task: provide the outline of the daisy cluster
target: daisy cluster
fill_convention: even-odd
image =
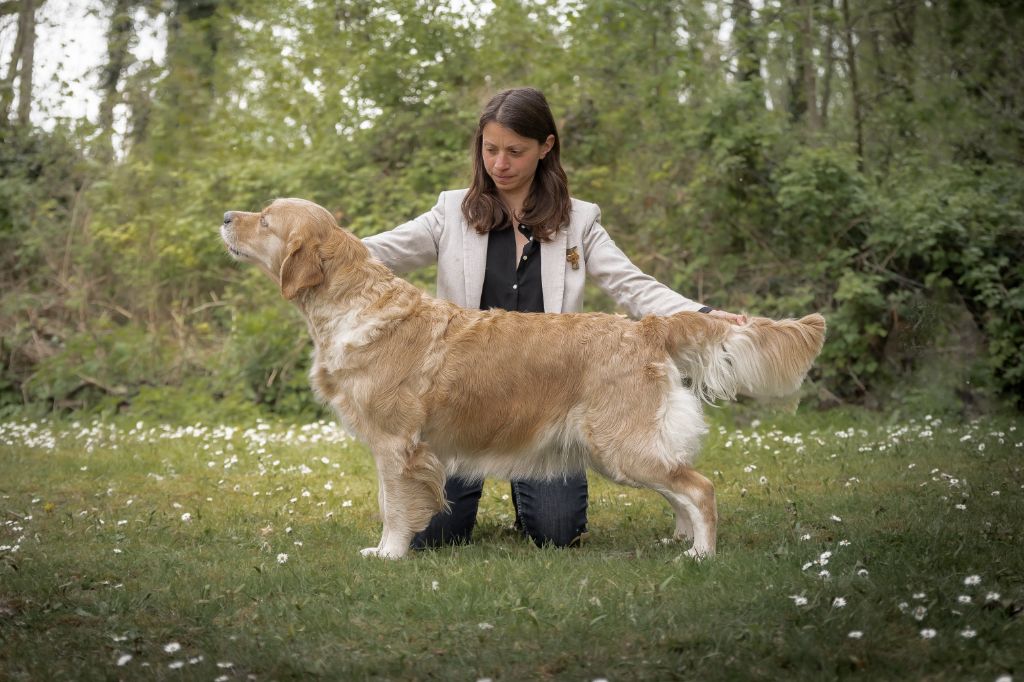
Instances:
[[[187,666],[196,666],[204,663],[206,659],[204,655],[200,654],[187,655],[182,645],[174,640],[162,645],[162,651],[168,657],[166,661],[155,665],[163,665],[170,670],[181,670]],[[231,679],[235,664],[229,661],[218,661],[215,668],[220,674],[214,678],[214,682],[226,682]],[[118,652],[115,663],[117,667],[126,667],[131,665],[135,657],[130,653]],[[128,636],[112,636],[114,643],[121,644],[129,640]],[[146,661],[137,664],[141,668],[153,668],[154,664]]]
[[[802,566],[802,571],[828,583],[832,578],[832,573],[835,569],[834,560],[841,557],[843,552],[852,545],[850,541],[843,539],[836,542],[832,549],[828,549],[819,553],[817,557],[805,562]],[[848,604],[850,598],[846,595],[834,595],[829,603],[829,609],[834,610],[844,609]],[[809,607],[809,600],[805,593],[788,595],[796,607]],[[854,572],[856,579],[865,580],[869,577],[869,570],[858,562],[854,567]],[[864,636],[863,631],[855,630],[850,633],[850,638],[859,639]],[[841,524],[843,519],[834,515],[829,520],[834,524]],[[812,539],[809,533],[799,537],[803,541]]]
[[[984,454],[991,445],[1010,445],[1016,449],[1024,449],[1024,433],[1014,425],[1004,431],[989,428],[984,420],[978,419],[951,426],[945,424],[942,419],[927,415],[922,418],[911,418],[904,424],[894,424],[879,428],[875,433],[851,427],[834,431],[812,430],[805,434],[801,432],[790,434],[777,429],[762,431],[760,420],[752,420],[749,431],[738,429],[731,432],[723,425],[718,428],[719,435],[724,439],[723,446],[727,449],[733,449],[752,454],[764,454],[805,453],[808,444],[819,446],[829,453],[828,458],[834,459],[845,453],[880,453],[899,450],[901,446],[910,443],[933,442],[940,437],[957,441],[962,449]]]
[[[805,436],[801,433],[788,434],[776,429],[770,430],[763,433],[759,430],[761,424],[760,420],[753,420],[750,425],[753,430],[747,434],[742,428],[731,433],[723,426],[718,427],[719,435],[725,438],[724,447],[728,449],[736,448],[748,453],[759,453],[766,452],[776,455],[780,454],[785,450],[800,453],[804,452],[806,448]],[[823,446],[825,442],[818,438],[818,430],[810,431],[809,438],[817,440]],[[846,438],[846,432],[837,432],[842,434]]]
[[[2,534],[0,534],[0,556],[7,555],[13,555],[19,552],[21,545],[26,540],[25,525],[33,520],[31,513],[27,515],[18,515],[17,518],[7,519],[0,523],[0,529],[2,529]],[[8,511],[8,515],[14,515],[15,512]],[[4,498],[9,497],[5,495]]]
[[[978,608],[991,609],[1004,608],[1003,599],[1000,593],[985,587],[982,576],[975,574],[963,577],[960,593],[954,600],[948,599],[943,601],[941,597],[930,595],[927,591],[914,592],[908,600],[900,601],[897,605],[899,612],[913,621],[921,639],[928,640],[945,637],[951,637],[964,640],[971,640],[978,637],[978,631],[971,623],[971,618],[978,619]],[[935,617],[935,614],[944,615],[948,614],[963,619],[962,623],[954,627],[943,629],[936,625],[930,625],[929,620]]]
[[[878,429],[873,433],[863,429],[850,428],[832,431],[812,430],[806,433],[785,433],[778,429],[760,430],[761,420],[751,421],[750,430],[739,429],[730,431],[722,425],[717,429],[724,448],[748,456],[753,460],[766,455],[772,457],[807,453],[809,445],[832,460],[864,454],[901,454],[908,445],[926,443],[954,447],[960,452],[972,453],[983,458],[992,446],[1010,447],[1024,453],[1024,431],[1013,424],[1004,430],[990,428],[984,420],[978,419],[949,426],[942,419],[927,415],[920,419],[910,418],[907,423],[890,425]],[[953,510],[965,512],[970,491],[964,477],[932,467],[919,485],[937,487],[943,491],[942,499],[950,502]],[[745,484],[767,485],[769,480],[758,468],[756,462],[743,465],[743,473],[754,475]],[[842,484],[848,489],[861,483],[860,476],[849,476]],[[987,493],[996,498],[1003,493],[999,490],[992,490]],[[917,469],[916,462],[908,462],[908,472]],[[713,474],[722,478],[723,472],[716,470]],[[746,495],[748,491],[745,486],[739,493]]]
[[[980,575],[972,574],[962,578],[961,592],[954,600],[932,595],[925,591],[913,592],[909,599],[899,601],[896,605],[897,611],[911,621],[921,639],[926,640],[941,638],[972,640],[979,636],[979,632],[971,622],[979,620],[979,609],[1004,609],[1009,602],[999,592],[986,588]],[[834,610],[846,608],[853,597],[840,595],[832,597],[827,608]],[[796,608],[809,608],[813,606],[805,593],[790,595],[788,597]],[[826,550],[817,560],[804,564],[804,569],[828,565],[834,553]],[[864,630],[851,630],[847,636],[852,639],[863,639],[868,636]],[[861,567],[856,570],[856,576],[866,579],[869,575],[867,569]],[[958,625],[950,627],[947,620],[950,615],[963,620]],[[937,624],[929,624],[930,620],[936,618],[948,624],[944,628]],[[818,574],[828,578],[828,570],[822,569]]]
[[[340,426],[324,420],[303,425],[275,429],[271,424],[258,419],[253,426],[245,429],[224,425],[210,426],[199,424],[180,426],[161,425],[149,426],[141,421],[127,428],[114,423],[94,420],[88,423],[76,421],[64,426],[48,421],[21,421],[0,423],[0,446],[16,446],[53,451],[60,445],[74,444],[89,453],[98,448],[117,449],[124,446],[139,444],[157,444],[170,440],[193,439],[205,441],[207,445],[217,442],[233,443],[239,439],[245,450],[262,454],[273,445],[334,444],[351,442],[351,438]]]
[[[985,587],[982,577],[977,574],[971,574],[962,579],[962,587],[954,599],[931,595],[926,591],[913,592],[908,599],[898,601],[896,609],[911,620],[922,639],[928,640],[943,636],[963,640],[970,640],[978,637],[978,631],[972,623],[972,619],[979,620],[979,609],[1015,607],[1011,600],[1005,600],[997,591]],[[803,564],[803,570],[827,585],[831,585],[831,570],[835,569],[835,561],[842,558],[841,551],[852,544],[842,539],[833,550],[826,550],[813,559]],[[870,572],[858,561],[853,567],[855,577],[841,582],[855,593],[860,592],[855,581],[868,579]],[[834,610],[847,607],[857,597],[844,594],[829,596],[828,608]],[[806,592],[788,596],[796,607],[809,608],[813,606]],[[863,630],[852,630],[848,635],[850,639],[863,639],[867,636]],[[938,625],[929,625],[929,620],[934,618],[947,624],[944,629]],[[959,621],[959,626],[948,627],[949,616]]]

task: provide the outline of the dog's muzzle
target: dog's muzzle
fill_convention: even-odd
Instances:
[[[233,212],[229,211],[224,213],[223,223],[220,228],[221,237],[230,253],[236,258],[242,258],[247,255],[234,246],[235,236],[232,223],[233,219]]]

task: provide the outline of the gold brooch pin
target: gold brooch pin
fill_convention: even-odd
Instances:
[[[573,270],[579,270],[579,254],[576,246],[566,249],[566,260],[571,266]]]

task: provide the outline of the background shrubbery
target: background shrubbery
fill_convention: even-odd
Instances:
[[[884,0],[776,0],[755,11],[747,1],[500,3],[485,9],[473,3],[365,2],[326,3],[96,0],[95,10],[110,19],[110,62],[104,71],[101,121],[62,120],[44,131],[9,113],[0,122],[0,412],[86,409],[181,417],[243,411],[317,414],[305,377],[309,346],[296,314],[256,272],[231,265],[215,232],[224,209],[256,209],[277,196],[303,196],[323,204],[360,236],[390,228],[430,208],[439,192],[468,182],[468,142],[481,104],[500,88],[528,84],[544,89],[559,119],[573,194],[601,204],[605,226],[640,266],[679,291],[720,307],[779,317],[821,310],[829,317],[830,336],[815,376],[818,400],[955,409],[1000,395],[1018,404],[1024,391],[1024,132],[1023,9],[1012,2],[894,3]],[[132,35],[161,20],[166,26],[166,55],[157,63],[134,58]],[[0,34],[14,36],[17,18],[0,16]],[[590,305],[609,310],[608,299],[595,294]],[[416,280],[430,287],[429,271]]]

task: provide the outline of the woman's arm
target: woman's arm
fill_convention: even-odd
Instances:
[[[645,315],[668,315],[685,311],[702,311],[740,324],[746,321],[745,316],[720,311],[691,300],[667,287],[637,268],[617,246],[600,223],[599,211],[596,219],[582,234],[587,274],[594,278],[596,283],[634,318],[639,318]]]
[[[361,241],[370,250],[371,254],[395,273],[400,275],[437,262],[440,238],[444,225],[444,196],[439,197],[437,204],[428,212],[391,230],[365,238]]]

